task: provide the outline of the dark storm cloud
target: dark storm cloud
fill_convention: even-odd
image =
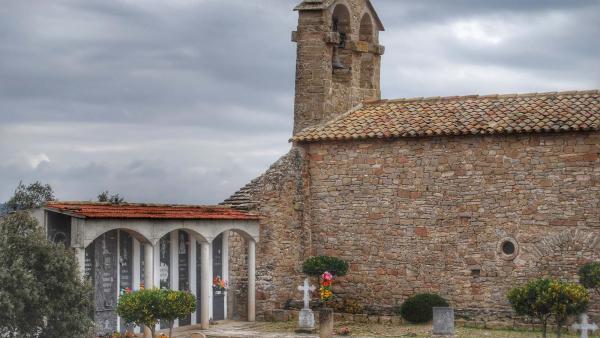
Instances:
[[[7,0],[0,7],[0,155],[0,200],[6,200],[20,179],[27,181],[38,179],[53,185],[60,199],[91,199],[106,188],[137,201],[196,203],[216,203],[259,174],[290,147],[287,142],[292,126],[295,46],[290,40],[290,31],[295,30],[297,14],[291,11],[296,0],[57,0],[53,1]],[[383,60],[382,87],[384,97],[397,97],[600,88],[600,48],[597,39],[600,34],[599,1],[559,1],[373,0],[386,29],[379,40],[387,47]]]

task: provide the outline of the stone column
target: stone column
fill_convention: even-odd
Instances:
[[[135,238],[133,238],[133,254],[132,259],[133,257],[132,264],[132,290],[140,290],[140,273],[141,263],[140,259],[141,253],[141,249],[140,242]]]
[[[256,242],[251,238],[248,243],[248,321],[252,322],[256,320],[256,308],[255,304],[256,286],[256,248]]]
[[[189,239],[189,270],[188,275],[189,273],[189,279],[190,291],[194,296],[197,300],[197,266],[196,247],[197,249],[196,238],[190,234]],[[191,325],[197,324],[197,313],[198,309],[191,314]]]
[[[170,278],[169,282],[171,290],[178,290],[179,288],[179,254],[179,231],[175,230],[170,233],[170,265],[169,270]],[[179,321],[177,318],[174,322],[174,328],[179,327]]]
[[[211,264],[209,253],[210,253],[209,242],[201,242],[201,310],[201,329],[209,329],[209,295],[211,291],[212,278],[210,272],[210,262]]]
[[[152,276],[153,278],[153,287],[160,288],[160,238],[157,242],[156,240],[155,248],[153,251],[153,262],[152,260],[153,272]]]
[[[229,250],[228,246],[229,242],[229,231],[225,231],[222,236],[222,277],[224,281],[229,281]],[[228,292],[225,292],[224,299],[224,319],[228,319]]]
[[[325,308],[319,311],[319,338],[333,338],[333,325],[334,320],[333,309]]]
[[[147,290],[154,286],[154,261],[153,263],[154,255],[154,248],[152,244],[146,243],[148,244],[144,244],[144,286]],[[151,337],[151,332],[146,326],[144,329],[144,337]]]
[[[154,287],[154,280],[153,273],[154,265],[153,261],[154,255],[154,247],[150,244],[144,244],[144,268],[145,266],[144,275],[144,288],[150,288]]]
[[[75,248],[76,251],[75,251],[77,259],[79,271],[81,278],[84,279],[85,277],[85,248],[81,247],[83,248]]]

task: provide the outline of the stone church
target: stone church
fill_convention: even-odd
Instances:
[[[390,314],[394,305],[419,292],[435,292],[447,298],[460,316],[474,320],[506,320],[513,315],[505,296],[509,288],[538,276],[551,276],[577,281],[577,270],[584,262],[600,260],[600,98],[599,90],[503,95],[432,97],[382,100],[380,93],[380,64],[384,51],[378,35],[385,28],[369,0],[305,0],[295,8],[299,16],[297,31],[292,32],[292,40],[297,46],[294,122],[291,150],[262,174],[229,198],[224,204],[260,215],[260,240],[256,247],[256,318],[268,319],[300,297],[295,287],[302,281],[301,263],[311,255],[333,255],[350,262],[349,274],[335,282],[334,291],[340,298],[356,301],[372,314]],[[230,282],[235,290],[247,290],[246,239],[233,232],[229,237]],[[247,295],[241,291],[229,300],[242,319]]]

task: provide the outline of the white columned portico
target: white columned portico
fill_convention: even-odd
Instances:
[[[253,322],[256,320],[255,305],[256,285],[256,243],[253,239],[249,239],[248,242],[248,321]]]
[[[212,280],[210,272],[210,243],[202,241],[201,244],[201,310],[201,329],[209,329],[209,295],[211,291],[211,284]]]

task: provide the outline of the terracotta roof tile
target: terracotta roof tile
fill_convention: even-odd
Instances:
[[[580,131],[600,131],[600,90],[498,95],[418,98],[374,101],[368,102],[324,124],[304,129],[293,137],[290,141],[301,142],[311,142],[327,140],[346,140],[372,138],[415,137],[445,135],[470,135],[545,132]]]
[[[200,219],[223,220],[257,220],[260,218],[255,214],[246,212],[223,206],[205,206],[183,205],[140,204],[127,203],[119,204],[115,204],[95,202],[68,202],[55,201],[46,203],[45,208],[59,212],[71,214],[75,216],[89,218],[148,219]]]

